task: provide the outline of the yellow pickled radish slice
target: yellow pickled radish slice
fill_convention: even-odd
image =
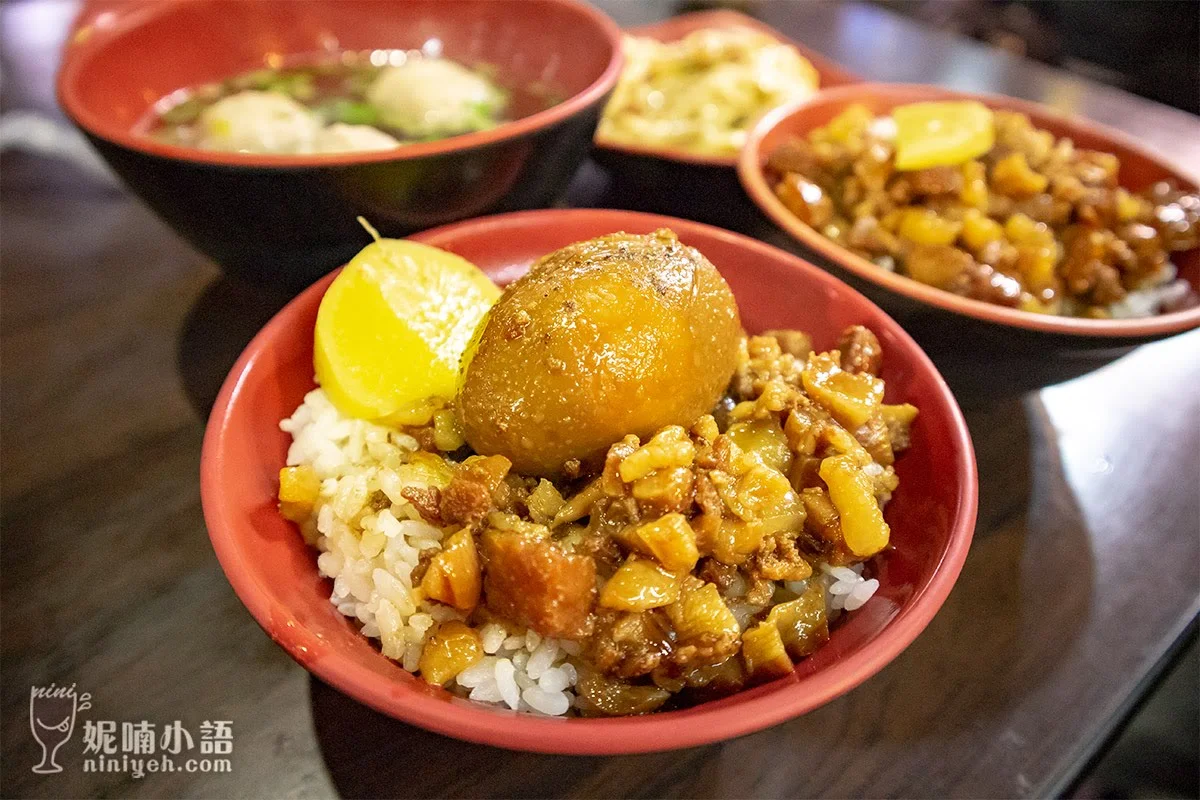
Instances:
[[[424,424],[430,419],[436,398],[450,399],[456,393],[460,360],[479,323],[501,292],[479,268],[455,254],[411,241],[379,238],[359,252],[331,284],[320,305],[315,330],[314,363],[317,379],[338,409],[349,416],[406,425]]]
[[[995,135],[992,111],[980,103],[973,101],[916,103],[897,107],[891,112],[896,125],[895,152],[895,169],[903,171],[917,170],[930,167],[959,165],[984,154],[993,147]]]

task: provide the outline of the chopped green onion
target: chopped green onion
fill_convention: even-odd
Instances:
[[[279,76],[278,72],[273,69],[266,68],[247,73],[230,79],[229,84],[233,90],[255,89],[269,89]]]
[[[191,98],[163,112],[161,116],[162,121],[171,125],[178,125],[190,123],[196,119],[207,104],[201,98]]]
[[[314,78],[312,74],[308,72],[299,72],[292,75],[290,94],[298,100],[310,100],[314,98],[316,94],[316,87]]]
[[[380,115],[376,107],[369,103],[346,100],[340,100],[334,106],[337,121],[352,125],[374,125],[378,123]]]

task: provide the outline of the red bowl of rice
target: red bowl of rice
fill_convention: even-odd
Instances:
[[[502,285],[521,275],[535,258],[568,244],[612,232],[649,233],[666,226],[713,262],[733,289],[748,333],[783,328],[808,330],[817,348],[832,348],[844,327],[859,323],[873,329],[883,346],[888,402],[909,402],[921,409],[909,449],[895,462],[901,485],[886,510],[893,544],[871,562],[879,587],[865,605],[837,622],[827,643],[782,678],[712,702],[643,716],[611,718],[559,718],[515,712],[471,701],[429,685],[388,658],[330,600],[332,583],[318,573],[317,554],[277,509],[278,476],[292,438],[279,428],[313,388],[313,333],[318,306],[335,273],[323,278],[286,306],[250,343],[224,383],[209,420],[201,462],[201,489],[206,522],[216,554],[234,590],[264,630],[307,670],[351,697],[394,718],[459,739],[519,750],[590,755],[650,752],[700,745],[759,730],[805,713],[853,689],[887,665],[922,632],[949,594],[966,557],[975,525],[979,489],[973,447],[960,409],[931,361],[893,319],[848,286],[797,257],[738,234],[684,220],[631,212],[599,210],[546,210],[486,217],[428,231],[413,238],[464,256]]]

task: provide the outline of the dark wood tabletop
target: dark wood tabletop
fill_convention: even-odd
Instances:
[[[0,160],[0,378],[0,535],[2,796],[157,796],[255,797],[400,796],[789,797],[817,795],[1012,797],[1062,792],[1141,696],[1200,613],[1200,331],[1064,370],[1083,376],[1020,393],[1002,377],[962,396],[980,464],[981,496],[975,541],[957,586],[927,630],[894,662],[857,690],[800,719],[720,745],[640,757],[582,758],[529,755],[462,743],[385,718],[313,679],[259,629],[228,586],[209,545],[200,508],[198,463],[205,418],[221,381],[240,350],[285,298],[229,281],[124,190],[73,161],[11,149]],[[770,24],[869,78],[940,83],[1045,101],[1123,129],[1195,173],[1200,173],[1200,119],[910,22],[869,6],[779,1],[753,7]],[[177,719],[194,732],[206,720],[232,720],[232,771],[220,774],[83,771],[83,719],[168,725]],[[55,114],[51,85],[56,55],[74,4],[27,0],[0,7],[0,108]],[[52,683],[92,693],[92,705],[59,755],[63,773],[33,774],[42,751],[29,730],[29,690]],[[575,204],[632,205],[631,196],[587,164],[565,200]],[[953,384],[978,388],[992,356],[957,342],[941,365]],[[778,235],[738,194],[722,197],[728,225],[778,242]],[[671,3],[628,1],[605,6],[624,25],[670,14]],[[1057,376],[1055,356],[1039,353],[1016,362],[1021,375]]]

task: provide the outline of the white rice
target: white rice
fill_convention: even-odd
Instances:
[[[1107,306],[1108,313],[1114,319],[1130,319],[1152,317],[1182,300],[1190,293],[1191,288],[1187,281],[1177,277],[1178,272],[1176,266],[1168,262],[1162,274],[1156,278],[1154,283],[1129,292],[1120,300]],[[1068,298],[1063,301],[1063,314],[1077,315],[1083,311],[1083,307],[1075,300]]]
[[[1127,293],[1125,297],[1109,306],[1109,312],[1114,319],[1142,318],[1156,315],[1165,307],[1177,303],[1189,294],[1191,288],[1187,281],[1175,278],[1173,267],[1169,279],[1161,284]]]
[[[821,564],[821,577],[825,586],[827,605],[831,612],[840,611],[854,611],[862,607],[874,594],[880,585],[877,579],[865,579],[862,574],[864,565],[858,564],[851,567],[838,567]]]
[[[414,438],[390,428],[342,416],[320,388],[308,393],[302,405],[279,426],[294,437],[287,456],[288,465],[310,464],[322,483],[314,516],[300,526],[307,541],[320,551],[317,562],[320,574],[334,580],[330,600],[339,612],[359,622],[363,634],[379,641],[382,653],[415,673],[424,643],[449,619],[463,620],[463,615],[446,605],[417,599],[411,578],[422,551],[441,549],[442,531],[424,522],[400,492],[407,485],[425,485],[405,466],[418,445]],[[517,710],[550,715],[564,715],[574,703],[575,669],[565,660],[579,649],[568,643],[542,638],[534,632],[510,631],[494,621],[479,630],[486,657],[453,680],[447,688],[464,697]],[[388,506],[374,511],[367,503],[377,490],[386,494]]]

